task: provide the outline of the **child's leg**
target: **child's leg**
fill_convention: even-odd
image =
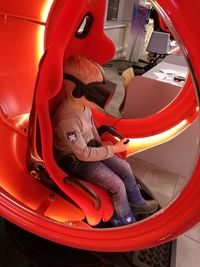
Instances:
[[[131,223],[135,222],[135,219],[131,211],[130,205],[128,201],[127,196],[126,190],[123,182],[114,172],[101,162],[85,162],[79,161],[79,163],[75,165],[70,167],[69,164],[66,169],[68,173],[74,175],[80,179],[84,179],[99,186],[103,188],[107,191],[111,198],[113,202],[115,210],[116,216],[116,220],[120,221],[119,225]],[[123,224],[123,219],[125,220]]]
[[[128,199],[130,203],[139,204],[143,204],[146,202],[145,201],[141,194],[140,190],[136,181],[133,173],[129,164],[125,161],[121,159],[117,156],[115,155],[114,157],[107,159],[103,161],[102,162],[109,168],[118,176],[120,177],[124,184],[125,188],[127,192]]]
[[[121,160],[119,157],[115,156],[113,158],[105,160],[104,163],[105,164],[117,174],[122,180],[125,186],[127,192],[127,196],[133,212],[135,214],[151,214],[155,212],[158,208],[158,202],[155,200],[148,200],[146,201],[142,196],[139,188],[129,164],[125,161]]]

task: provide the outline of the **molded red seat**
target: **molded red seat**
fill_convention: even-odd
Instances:
[[[30,121],[29,132],[29,151],[27,159],[29,171],[36,165],[40,165],[38,169],[45,167],[45,169],[58,188],[60,189],[78,205],[86,216],[87,220],[90,225],[97,225],[102,219],[106,221],[110,219],[113,213],[113,207],[112,202],[104,190],[88,183],[79,184],[79,182],[73,183],[65,172],[59,168],[53,157],[53,150],[52,129],[50,115],[50,110],[54,108],[58,103],[61,95],[60,91],[63,73],[62,71],[63,59],[73,54],[82,54],[96,61],[100,64],[104,63],[114,56],[114,47],[112,43],[104,33],[104,19],[105,1],[97,0],[99,1],[83,1],[80,3],[76,1],[71,2],[70,6],[66,5],[63,9],[64,15],[61,20],[58,19],[57,27],[53,31],[45,55],[41,61],[39,69]],[[36,142],[37,128],[39,128],[39,140],[41,138],[42,156],[39,155]],[[90,187],[90,193],[86,190],[86,185]],[[100,197],[100,208],[97,203]],[[98,195],[97,199],[94,198],[96,192]],[[70,26],[66,30],[66,24]],[[101,49],[96,50],[97,47],[101,47]]]

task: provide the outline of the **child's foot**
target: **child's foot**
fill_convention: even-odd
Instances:
[[[134,215],[145,214],[151,214],[157,211],[158,207],[158,202],[155,200],[146,200],[144,204],[139,205],[135,204],[131,204],[132,210],[134,214]]]
[[[131,212],[129,212],[131,213],[126,216],[122,218],[117,217],[117,216],[112,218],[110,221],[110,224],[114,227],[123,226],[131,224],[136,222],[136,220],[134,216],[133,216]]]

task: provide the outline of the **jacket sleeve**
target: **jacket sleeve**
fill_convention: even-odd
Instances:
[[[94,136],[94,138],[98,140],[99,141],[101,141],[101,139],[98,133],[97,129],[95,125],[92,116],[91,118],[92,128],[92,132]]]
[[[96,147],[88,147],[82,135],[80,122],[77,119],[77,122],[74,118],[73,120],[62,121],[58,126],[60,128],[56,130],[58,131],[61,139],[65,141],[67,146],[69,147],[72,152],[79,160],[86,161],[99,161],[108,158],[112,157],[114,154],[114,149],[112,145],[108,146]],[[99,138],[99,136],[97,130],[96,130],[97,138]],[[95,130],[96,128],[94,128],[94,132]]]

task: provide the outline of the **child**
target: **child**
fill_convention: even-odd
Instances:
[[[102,109],[110,99],[114,90],[114,84],[104,79],[102,68],[96,63],[82,56],[78,55],[65,59],[64,65],[64,78],[62,87],[66,95],[52,116],[52,122],[54,134],[54,144],[55,158],[60,166],[69,174],[98,185],[106,190],[110,196],[114,204],[115,212],[111,222],[113,226],[121,226],[136,222],[134,213],[150,214],[156,211],[158,207],[157,201],[153,200],[146,201],[142,196],[131,169],[128,163],[114,154],[128,150],[127,149],[126,139],[119,141],[115,144],[107,143],[102,143],[94,124],[90,108],[95,108],[97,103]]]

